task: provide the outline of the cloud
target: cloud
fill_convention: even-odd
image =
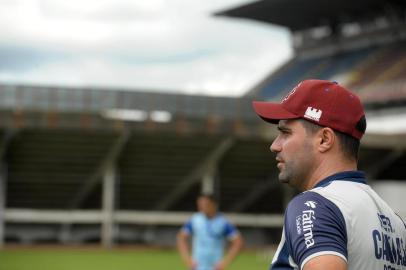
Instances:
[[[78,1],[47,0],[27,1],[22,0],[10,1],[0,0],[0,6],[7,7],[7,13],[4,8],[0,8],[0,56],[7,60],[0,64],[0,81],[34,83],[76,86],[122,87],[134,89],[156,89],[181,92],[217,95],[241,95],[266,75],[271,70],[287,59],[291,54],[287,30],[258,23],[209,15],[239,1],[235,0],[220,1],[164,0],[138,1],[119,0],[115,1],[107,0],[78,2]]]

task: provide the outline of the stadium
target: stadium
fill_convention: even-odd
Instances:
[[[0,269],[29,269],[14,266],[20,255],[14,253],[22,247],[34,250],[43,246],[82,248],[88,246],[111,248],[125,248],[129,246],[142,246],[141,253],[150,248],[174,248],[176,233],[195,209],[195,197],[202,191],[213,192],[218,196],[220,208],[242,233],[248,250],[274,250],[280,239],[285,207],[295,193],[278,182],[276,162],[268,147],[277,133],[255,115],[250,104],[254,100],[280,101],[299,81],[314,78],[337,81],[356,92],[364,103],[367,111],[368,128],[360,152],[360,169],[366,172],[371,185],[401,216],[406,217],[405,199],[406,187],[406,3],[394,0],[330,1],[284,1],[262,0],[220,11],[213,15],[231,19],[254,20],[288,27],[291,32],[294,57],[260,81],[242,97],[221,97],[160,93],[104,88],[71,88],[57,85],[49,86],[0,83],[0,154],[2,158],[0,181],[0,246],[4,247],[0,255]],[[174,268],[182,266],[177,256],[162,260],[162,265],[151,265],[135,269],[160,269],[172,260],[176,261]],[[243,264],[244,257],[229,269],[254,268],[249,262],[241,268],[237,264]],[[266,253],[269,257],[261,260],[259,268],[269,265],[273,253]],[[128,265],[117,269],[130,269]],[[95,269],[105,269],[98,265]]]

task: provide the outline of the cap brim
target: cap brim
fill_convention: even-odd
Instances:
[[[300,116],[294,114],[288,111],[284,108],[283,108],[281,104],[277,103],[263,102],[257,101],[253,101],[253,107],[256,113],[265,121],[269,122],[273,124],[278,124],[279,120],[286,119],[291,119],[300,118]]]

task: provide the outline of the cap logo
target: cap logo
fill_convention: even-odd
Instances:
[[[318,122],[319,121],[322,114],[322,110],[317,109],[310,107],[308,107],[304,115],[305,118],[313,120]]]
[[[283,98],[282,103],[289,99],[291,95],[293,95],[300,86],[302,83],[302,82],[300,83],[295,87]]]

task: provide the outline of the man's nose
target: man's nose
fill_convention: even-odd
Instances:
[[[270,147],[270,150],[275,153],[277,153],[281,151],[281,144],[279,142],[279,135],[272,143]]]

